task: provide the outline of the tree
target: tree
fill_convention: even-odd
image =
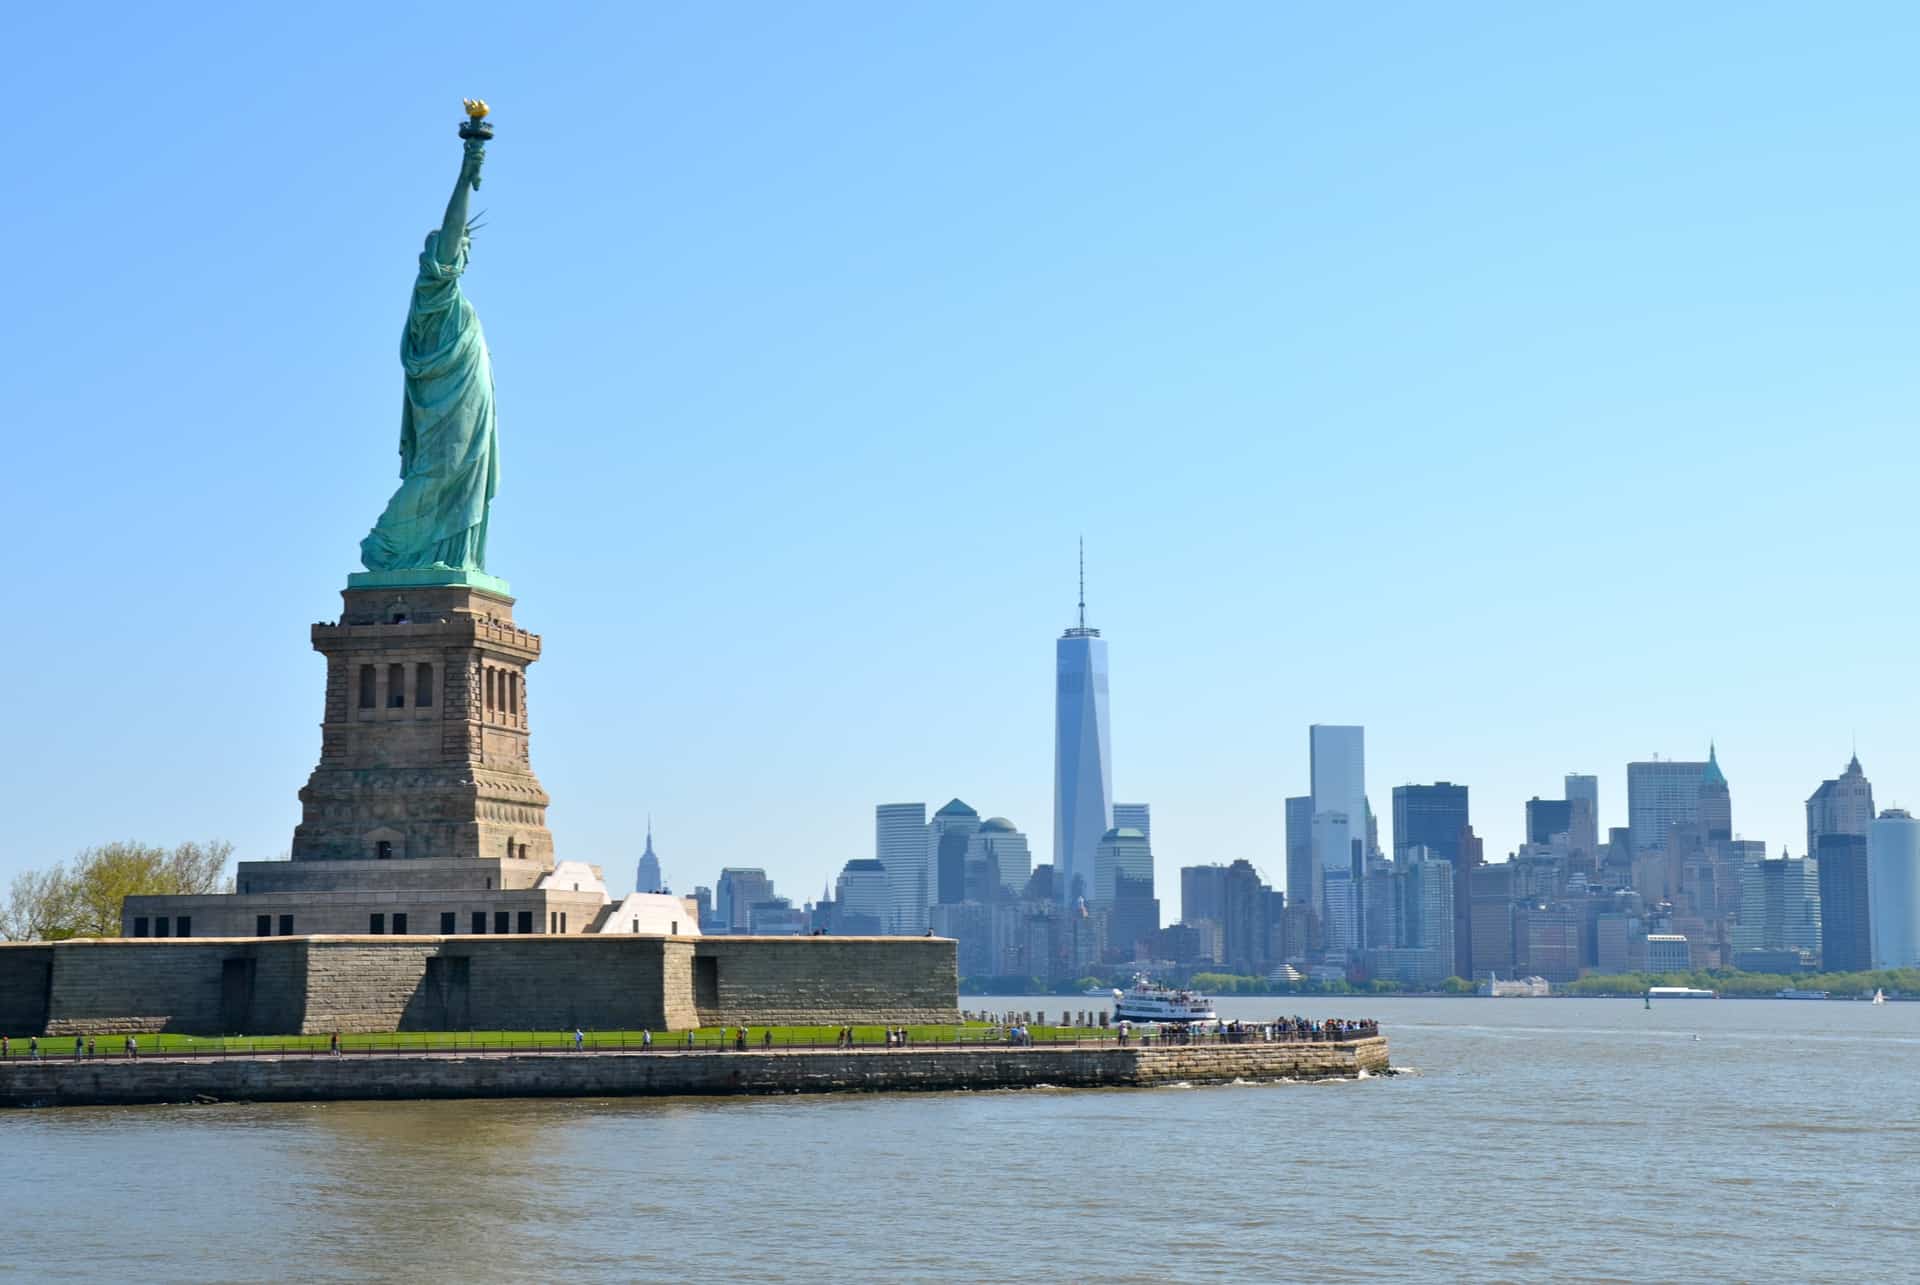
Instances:
[[[72,888],[63,868],[57,866],[49,871],[25,871],[13,879],[5,906],[0,908],[0,938],[15,941],[56,940],[72,935],[66,926],[72,919]]]
[[[190,842],[168,849],[131,842],[117,842],[82,851],[74,860],[43,871],[28,871],[14,878],[0,922],[0,935],[12,940],[58,940],[71,937],[119,937],[124,898],[136,895],[200,895],[231,890],[231,881],[223,878],[233,845],[223,840],[203,844]]]

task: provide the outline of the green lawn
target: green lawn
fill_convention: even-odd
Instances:
[[[573,1041],[573,1032],[480,1031],[476,1032],[414,1032],[340,1035],[344,1053],[418,1049],[569,1049]],[[327,1034],[220,1038],[165,1034],[138,1035],[139,1054],[323,1052],[330,1046]],[[1003,1042],[985,1023],[909,1026],[912,1045]],[[834,1047],[841,1027],[823,1026],[772,1026],[773,1047]],[[644,1041],[641,1031],[608,1032],[586,1031],[584,1045],[591,1049],[639,1049]],[[1097,1040],[1112,1033],[1096,1028],[1071,1028],[1037,1025],[1030,1028],[1036,1041]],[[694,1049],[733,1048],[736,1028],[707,1028],[693,1032]],[[70,1037],[44,1037],[40,1041],[43,1058],[71,1060],[75,1041]],[[687,1048],[687,1032],[653,1032],[653,1047],[660,1052]],[[125,1035],[95,1036],[98,1057],[124,1057]],[[855,1026],[856,1042],[863,1046],[885,1046],[885,1026]],[[749,1048],[762,1049],[768,1028],[756,1026],[749,1030]],[[26,1038],[13,1038],[12,1057],[17,1060],[29,1056]]]

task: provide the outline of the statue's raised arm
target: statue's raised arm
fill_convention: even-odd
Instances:
[[[468,101],[461,170],[439,228],[428,235],[413,288],[402,345],[405,391],[400,438],[402,484],[361,546],[362,560],[370,573],[417,572],[484,573],[489,507],[498,485],[497,445],[490,357],[478,317],[460,287],[470,252],[468,220],[469,191],[478,187],[486,142],[493,136],[484,102]]]
[[[454,266],[467,237],[469,214],[469,192],[479,187],[481,167],[484,161],[485,141],[479,138],[468,138],[463,145],[463,159],[454,190],[448,201],[436,245],[435,259],[444,266]]]

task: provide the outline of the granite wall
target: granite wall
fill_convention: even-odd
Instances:
[[[286,1101],[563,1096],[782,1094],[802,1092],[1000,1089],[1036,1086],[1091,1087],[1349,1077],[1387,1070],[1387,1041],[1376,1037],[1342,1043],[1187,1047],[933,1048],[707,1053],[554,1053],[534,1055],[371,1055],[181,1060],[13,1061],[0,1065],[0,1106],[68,1106],[196,1101]]]
[[[615,934],[591,935],[111,939],[0,947],[0,1032],[59,1035],[165,1031],[207,1035],[448,1030],[680,1029],[722,1023],[948,1022],[958,1019],[955,943],[939,938],[682,938]]]

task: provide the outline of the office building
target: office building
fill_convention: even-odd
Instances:
[[[1552,982],[1568,982],[1578,979],[1580,971],[1583,918],[1572,906],[1561,902],[1526,902],[1514,909],[1515,968],[1522,973],[1541,976]]]
[[[876,859],[854,859],[846,862],[836,881],[835,898],[839,917],[838,932],[881,933],[891,910],[891,893],[884,864]]]
[[[1359,923],[1359,862],[1352,828],[1345,812],[1315,811],[1312,829],[1316,872],[1322,891],[1321,915],[1323,940],[1330,955],[1337,950],[1357,950],[1360,946]],[[1335,864],[1327,858],[1342,852],[1350,854],[1346,865]],[[1337,873],[1342,881],[1336,898],[1331,881]]]
[[[1312,822],[1312,796],[1298,796],[1285,799],[1285,843],[1286,847],[1285,888],[1290,904],[1316,914],[1321,901],[1316,867],[1313,857]]]
[[[965,864],[970,839],[980,828],[981,821],[978,813],[956,797],[936,812],[928,825],[926,837],[927,887],[933,895],[932,904],[955,904],[968,899],[965,890]]]
[[[1408,784],[1392,790],[1392,838],[1394,861],[1403,861],[1411,848],[1423,847],[1436,858],[1450,862],[1458,861],[1462,837],[1470,825],[1468,787],[1447,782],[1439,782],[1429,785]]]
[[[1000,896],[1019,897],[1025,889],[1033,869],[1028,837],[1004,817],[992,817],[980,823],[979,829],[970,837],[965,857],[970,900],[994,900]],[[999,892],[974,887],[975,881],[987,879],[989,871],[997,883]]]
[[[1640,944],[1639,970],[1656,973],[1675,973],[1692,971],[1694,964],[1690,941],[1685,934],[1659,934],[1649,933]]]
[[[1886,809],[1870,824],[1868,839],[1869,903],[1873,965],[1876,969],[1920,967],[1920,823],[1903,809]]]
[[[1873,967],[1872,954],[1868,843],[1865,834],[1823,833],[1819,840],[1816,856],[1822,925],[1822,970],[1832,972],[1866,971]]]
[[[1598,776],[1583,774],[1569,774],[1565,776],[1564,796],[1569,806],[1569,847],[1572,852],[1585,854],[1589,858],[1597,858],[1599,846]]]
[[[1368,953],[1374,975],[1412,985],[1434,987],[1450,976],[1455,962],[1454,862],[1434,856],[1429,849],[1416,844],[1382,871],[1389,909],[1380,917],[1388,942]]]
[[[1822,922],[1819,881],[1816,862],[1803,858],[1784,858],[1748,860],[1741,864],[1741,894],[1738,917],[1732,933],[1734,967],[1755,971],[1777,971],[1771,968],[1755,967],[1756,960],[1742,957],[1761,953],[1798,958],[1800,967],[1817,968],[1822,957]]]
[[[1112,804],[1112,819],[1111,828],[1138,830],[1151,846],[1150,805],[1145,803],[1116,803]]]
[[[1353,845],[1357,841],[1364,850],[1368,834],[1369,812],[1364,785],[1364,729],[1358,726],[1317,724],[1310,726],[1310,765],[1312,808],[1315,821],[1315,860],[1322,873],[1340,868],[1357,877],[1361,872]],[[1339,830],[1321,828],[1318,818],[1334,813],[1342,818]]]
[[[1323,891],[1322,934],[1325,953],[1328,957],[1342,959],[1360,949],[1359,934],[1359,896],[1357,883],[1350,869],[1328,868],[1322,871]]]
[[[917,936],[929,927],[928,908],[932,901],[927,881],[927,810],[925,802],[884,804],[876,806],[876,837],[875,856],[887,873],[889,896],[887,932]]]
[[[1144,835],[1136,830],[1115,827],[1105,833],[1096,849],[1092,902],[1095,906],[1110,905],[1115,899],[1118,879],[1123,875],[1137,882],[1143,882],[1151,889],[1153,873],[1151,849]]]
[[[642,893],[662,892],[666,887],[658,858],[653,849],[650,816],[647,825],[644,852],[638,860],[635,890]]]
[[[1227,895],[1227,867],[1219,864],[1181,867],[1181,922],[1191,925],[1205,920],[1220,924],[1225,919]]]
[[[1806,802],[1807,835],[1805,852],[1810,855],[1820,854],[1822,837],[1828,835],[1856,835],[1864,838],[1875,815],[1872,790],[1856,753],[1838,778],[1825,780]]]
[[[1540,799],[1537,795],[1525,804],[1525,831],[1528,843],[1535,845],[1552,845],[1555,836],[1569,836],[1572,805],[1569,801]]]
[[[1703,768],[1698,820],[1705,830],[1705,837],[1709,843],[1728,840],[1732,838],[1730,798],[1728,782],[1717,762],[1717,749],[1710,743],[1709,759]]]
[[[1222,884],[1222,954],[1226,963],[1237,971],[1263,975],[1271,955],[1271,927],[1274,909],[1270,891],[1256,869],[1245,859],[1237,859],[1225,868]]]
[[[1701,821],[1701,798],[1706,779],[1707,762],[1658,760],[1627,764],[1628,785],[1629,841],[1634,855],[1665,850],[1669,831],[1674,825],[1692,825]]]
[[[1056,644],[1056,708],[1054,853],[1055,887],[1066,905],[1077,896],[1093,894],[1095,856],[1103,835],[1113,827],[1107,642],[1086,625],[1083,555],[1078,625],[1065,631]]]
[[[750,931],[752,908],[757,904],[774,900],[773,884],[762,868],[740,868],[728,867],[722,869],[715,888],[715,916],[724,932],[745,933]]]

